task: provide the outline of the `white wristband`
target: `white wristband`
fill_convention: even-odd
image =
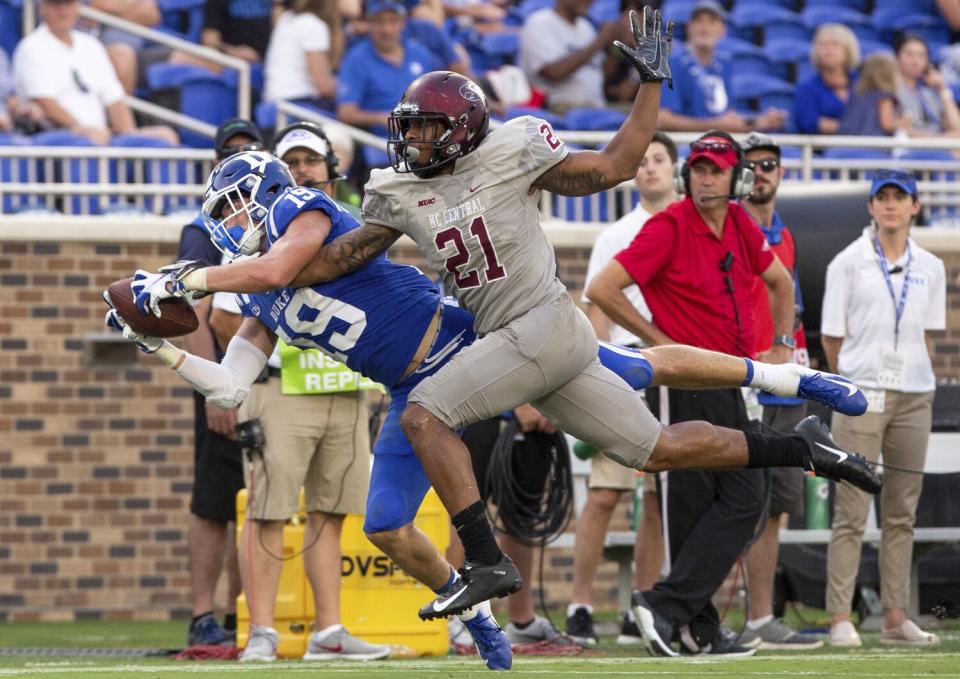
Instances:
[[[178,364],[184,356],[184,352],[171,343],[164,339],[159,349],[152,354],[164,364],[175,370],[180,366]]]

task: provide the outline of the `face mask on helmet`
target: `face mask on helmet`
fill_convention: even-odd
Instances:
[[[452,128],[448,117],[441,113],[419,113],[419,107],[414,104],[401,103],[393,111],[388,121],[388,154],[391,164],[397,172],[412,172],[424,178],[436,175],[444,167],[460,156],[460,145],[451,141]]]
[[[254,255],[260,251],[267,218],[270,208],[283,191],[295,184],[286,166],[279,160],[265,153],[243,153],[229,159],[216,168],[210,177],[205,193],[201,214],[203,225],[215,246],[231,259],[241,256]]]

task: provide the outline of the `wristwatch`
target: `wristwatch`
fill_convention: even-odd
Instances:
[[[787,335],[782,335],[774,338],[773,345],[782,345],[787,347],[792,350],[796,348],[796,341],[794,337]]]

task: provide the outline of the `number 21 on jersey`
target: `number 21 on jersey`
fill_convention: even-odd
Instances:
[[[479,244],[484,258],[483,275],[487,283],[507,277],[507,273],[499,261],[482,215],[473,219],[466,231],[466,235],[461,231],[461,227],[451,227],[437,233],[435,237],[435,244],[441,256],[445,257],[444,265],[447,271],[453,274],[455,283],[460,290],[478,287],[482,285],[479,268],[464,270],[472,256],[466,240],[476,240]]]

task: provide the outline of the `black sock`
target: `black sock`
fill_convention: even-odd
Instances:
[[[190,625],[192,627],[202,618],[208,615],[212,615],[213,611],[211,610],[198,615],[192,617]]]
[[[224,616],[223,628],[228,631],[235,631],[237,628],[237,617],[236,613],[226,613]]]
[[[514,627],[518,629],[525,629],[535,622],[536,618],[532,618],[526,622],[520,623],[513,622]]]
[[[807,445],[803,439],[798,436],[770,435],[754,431],[744,430],[748,449],[748,459],[747,468],[777,467],[782,466],[790,467],[803,465],[803,461],[808,453]]]
[[[491,528],[486,516],[482,502],[477,501],[452,518],[452,522],[464,547],[466,561],[483,565],[493,565],[501,559],[502,553],[496,542]]]

